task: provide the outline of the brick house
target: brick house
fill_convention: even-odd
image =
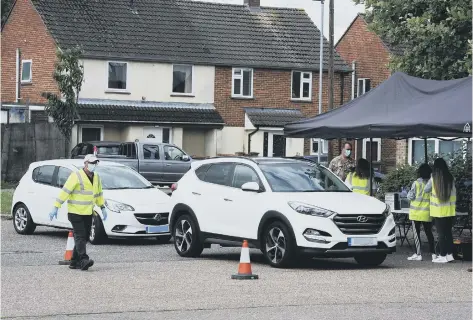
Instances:
[[[308,154],[317,152],[318,145],[314,140],[286,138],[282,137],[282,127],[288,122],[316,115],[318,111],[319,42],[321,34],[304,10],[298,9],[260,7],[257,0],[242,0],[241,6],[184,0],[147,0],[115,3],[111,1],[79,2],[71,0],[46,1],[42,0],[17,0],[2,28],[2,67],[1,82],[2,122],[45,121],[43,92],[59,92],[52,76],[54,69],[56,47],[63,48],[80,45],[83,49],[84,82],[79,97],[79,117],[73,130],[71,148],[80,141],[103,140],[132,141],[136,139],[153,139],[158,142],[172,142],[195,156],[211,156],[251,151],[266,156]],[[340,105],[350,100],[351,68],[335,53],[334,106]],[[328,96],[326,71],[323,75],[323,110],[327,109]],[[329,152],[326,141],[321,147],[324,153]]]

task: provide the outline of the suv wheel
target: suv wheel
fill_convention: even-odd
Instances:
[[[198,257],[202,253],[203,249],[203,244],[199,241],[198,230],[196,224],[193,218],[189,215],[180,216],[174,225],[173,231],[174,245],[177,252],[180,256],[185,257]]]
[[[262,243],[263,254],[268,262],[272,267],[281,268],[289,266],[290,264],[294,262],[295,252],[295,242],[292,238],[287,226],[283,222],[276,221],[267,226],[263,234]]]
[[[28,209],[25,205],[21,204],[17,206],[16,207],[14,211],[13,222],[15,230],[17,233],[27,235],[32,234],[36,228],[36,226],[31,217],[30,213]]]
[[[369,254],[357,256],[356,255],[355,259],[357,263],[363,266],[370,267],[375,267],[381,265],[385,260],[387,256],[387,254],[374,253],[375,254]]]

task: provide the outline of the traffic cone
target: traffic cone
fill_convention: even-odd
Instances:
[[[242,280],[247,279],[258,279],[258,275],[256,275],[252,274],[251,264],[250,259],[249,248],[247,240],[244,240],[243,243],[241,253],[239,266],[238,270],[238,274],[232,276],[231,278],[234,279]]]
[[[74,240],[73,233],[72,231],[69,231],[66,247],[66,250],[64,256],[64,260],[59,262],[60,265],[70,265],[73,254],[73,252],[75,244]]]

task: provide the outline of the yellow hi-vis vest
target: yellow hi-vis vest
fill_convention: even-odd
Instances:
[[[68,213],[71,213],[81,215],[92,215],[95,203],[98,207],[103,207],[104,203],[101,181],[97,173],[94,174],[93,183],[92,185],[87,175],[82,169],[78,171],[74,172],[70,175],[62,189],[55,203],[55,207],[60,208],[64,202],[68,201]]]
[[[360,178],[354,173],[349,173],[348,178],[352,187],[353,191],[354,192],[370,196],[370,190],[369,179],[364,179]]]
[[[442,203],[437,196],[434,181],[432,178],[432,193],[430,199],[430,213],[431,217],[440,218],[447,217],[451,217],[456,215],[456,189],[454,183],[453,185],[450,197],[447,201]]]
[[[430,216],[430,193],[427,193],[424,191],[426,184],[425,182],[415,181],[416,191],[415,199],[410,202],[409,219],[413,221],[431,222],[432,218]]]

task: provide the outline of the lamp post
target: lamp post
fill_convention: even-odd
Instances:
[[[319,90],[318,111],[318,115],[322,114],[322,90],[323,68],[323,42],[324,38],[323,34],[324,24],[324,0],[313,0],[315,1],[319,1],[321,4],[321,18],[320,37],[319,68]],[[320,137],[318,140],[318,162],[320,165],[321,159],[321,153],[322,145]]]

